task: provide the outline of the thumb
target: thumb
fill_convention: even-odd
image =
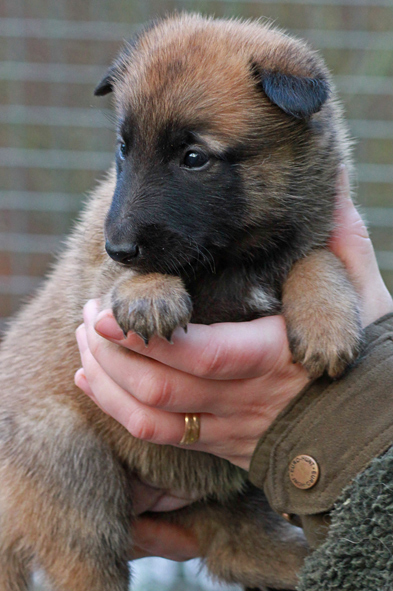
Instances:
[[[348,173],[347,169],[343,166],[338,180],[336,206],[336,225],[330,241],[330,247],[333,252],[343,263],[360,297],[362,323],[365,327],[387,313],[393,311],[393,302],[381,276],[373,247],[365,224],[351,200]]]

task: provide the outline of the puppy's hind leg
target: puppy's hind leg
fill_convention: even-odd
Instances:
[[[119,510],[116,506],[116,501],[110,493],[108,504],[114,499],[112,511],[101,511],[92,494],[85,499],[87,505],[91,503],[90,513],[86,508],[59,503],[49,495],[43,495],[34,486],[26,487],[21,482],[25,495],[23,500],[16,495],[15,502],[7,502],[7,515],[2,521],[2,529],[0,533],[0,591],[30,591],[32,563],[42,568],[51,591],[129,591],[128,553],[130,545],[130,522],[128,511],[123,511],[123,520],[119,515]],[[14,530],[16,534],[2,540],[1,535]],[[27,554],[25,547],[31,549]]]
[[[130,580],[128,559],[131,543],[132,512],[131,503],[124,478],[121,474],[120,466],[109,465],[109,457],[102,464],[105,468],[101,482],[96,478],[86,479],[85,483],[74,480],[75,489],[79,488],[79,493],[70,504],[52,497],[46,498],[39,508],[40,516],[36,523],[30,520],[30,529],[26,533],[35,542],[36,560],[45,573],[50,587],[54,591],[128,591]],[[35,506],[39,500],[35,494]],[[81,485],[86,487],[81,491]]]
[[[219,580],[242,585],[252,590],[266,591],[271,590],[294,590],[298,581],[298,574],[309,551],[309,547],[301,530],[290,525],[286,521],[271,510],[263,492],[249,483],[247,488],[225,504],[218,504],[212,501],[196,504],[167,515],[158,515],[157,518],[178,522],[193,530],[197,536],[202,557],[211,575]]]
[[[113,556],[104,554],[101,549],[96,554],[95,560],[91,555],[87,560],[83,555],[83,559],[75,554],[75,551],[68,551],[64,546],[61,550],[67,552],[46,558],[50,558],[47,563],[43,565],[45,573],[50,584],[50,588],[54,591],[128,591],[130,581],[128,565],[126,560],[119,559],[113,560]],[[90,554],[92,549],[80,548],[82,554],[87,550]]]
[[[133,512],[131,488],[127,471],[108,446],[96,437],[94,433],[80,425],[71,425],[67,433],[68,437],[58,435],[56,441],[56,458],[50,455],[49,450],[37,445],[37,454],[27,454],[21,445],[18,450],[14,442],[13,453],[1,472],[0,503],[1,508],[0,533],[4,541],[0,561],[0,591],[27,591],[25,571],[20,567],[23,556],[14,552],[16,548],[28,549],[35,564],[44,571],[50,589],[54,591],[129,591],[129,579],[128,558],[130,550]],[[59,427],[65,417],[51,416],[51,423]]]
[[[34,564],[42,568],[50,589],[54,591],[128,591],[130,578],[128,566],[128,558],[131,541],[130,531],[131,525],[128,511],[124,511],[121,519],[116,502],[109,490],[108,505],[113,500],[113,511],[100,510],[92,495],[85,498],[86,504],[91,504],[90,511],[87,507],[67,506],[48,495],[41,499],[37,494],[37,489],[23,487],[29,497],[18,504],[18,511],[10,504],[10,524],[15,523],[15,517],[19,516],[22,522],[18,535],[25,545],[32,548]],[[24,555],[15,551],[13,547],[0,548],[0,591],[26,591],[30,588],[28,584],[27,568],[32,561],[23,562]]]

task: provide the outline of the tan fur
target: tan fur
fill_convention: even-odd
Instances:
[[[119,324],[123,329],[125,336],[131,330],[145,339],[146,345],[153,334],[159,334],[171,342],[172,334],[176,327],[181,326],[185,329],[191,318],[192,305],[191,300],[180,278],[156,273],[135,277],[131,271],[130,275],[126,273],[116,285],[112,293],[112,307]]]
[[[178,169],[172,161],[159,176],[165,154],[158,154],[159,134],[178,123],[197,130],[194,141],[219,161],[223,150],[246,150],[247,154],[234,164],[239,193],[214,202],[214,189],[192,210],[193,225],[202,230],[216,215],[218,235],[225,223],[233,223],[239,237],[224,251],[230,261],[235,247],[247,255],[266,243],[266,260],[256,279],[236,265],[219,270],[220,260],[197,243],[196,260],[187,261],[186,248],[192,248],[196,239],[188,233],[176,257],[158,237],[148,243],[148,247],[162,250],[162,268],[145,271],[126,268],[109,258],[105,251],[104,223],[117,185],[115,169],[95,191],[53,272],[38,294],[13,322],[0,351],[0,591],[25,591],[26,574],[35,563],[44,568],[56,591],[126,591],[128,583],[127,561],[132,531],[132,484],[134,472],[154,486],[191,493],[204,501],[164,517],[194,527],[200,543],[201,553],[213,576],[250,586],[292,589],[308,547],[302,534],[268,509],[263,493],[247,483],[244,471],[212,455],[136,440],[73,385],[73,374],[81,364],[73,333],[82,320],[83,304],[90,298],[101,298],[103,306],[111,304],[122,331],[135,330],[147,341],[155,333],[170,340],[174,328],[193,322],[239,321],[279,312],[281,289],[293,354],[316,376],[326,370],[336,377],[359,351],[360,335],[356,298],[341,266],[325,249],[333,222],[334,190],[339,162],[348,162],[348,146],[339,108],[333,96],[305,120],[284,114],[259,88],[252,70],[255,64],[259,78],[267,71],[329,80],[323,61],[304,44],[262,24],[204,19],[197,15],[182,15],[164,20],[142,33],[134,46],[125,51],[115,66],[111,77],[119,121],[132,116],[135,160],[123,193],[133,198],[132,212],[125,207],[113,223],[114,234],[125,219],[130,229],[138,215],[146,217],[154,232],[161,206],[148,201],[155,191],[160,198]],[[186,211],[193,194],[184,183],[174,213]],[[271,245],[288,222],[293,224],[293,234],[275,251]],[[240,190],[245,197],[240,213],[226,213],[231,197],[240,198]],[[175,271],[184,258],[186,270],[195,263],[195,277]]]
[[[343,266],[330,251],[318,250],[306,258],[297,262],[292,269],[285,284],[283,292],[283,311],[287,322],[289,339],[295,361],[302,363],[307,369],[311,377],[318,377],[325,368],[331,377],[338,377],[357,356],[359,339],[358,326],[357,298],[350,286]]]

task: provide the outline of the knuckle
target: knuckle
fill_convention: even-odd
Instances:
[[[225,345],[219,342],[212,343],[210,342],[206,347],[199,357],[197,364],[196,373],[202,377],[209,378],[213,378],[219,375],[223,370],[226,365],[227,357],[227,351]]]
[[[102,354],[103,350],[103,345],[105,344],[104,340],[100,337],[94,335],[94,338],[90,339],[89,340],[89,349],[92,355],[96,360],[100,358]]]
[[[361,238],[368,242],[371,242],[368,231],[366,225],[358,213],[358,218],[354,221],[353,228],[354,233],[358,235]]]
[[[155,429],[154,424],[147,410],[143,408],[138,408],[133,411],[128,418],[126,425],[126,429],[130,432],[132,436],[138,439],[145,440],[149,441],[154,439],[155,433]]]
[[[141,379],[138,385],[137,393],[137,397],[143,400],[144,403],[151,407],[163,408],[170,402],[171,394],[171,388],[168,380],[161,375],[151,371],[147,371]]]

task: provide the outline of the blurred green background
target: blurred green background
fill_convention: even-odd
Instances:
[[[368,221],[382,272],[389,288],[393,289],[393,0],[300,0],[286,1],[216,0],[199,2],[192,0],[1,0],[0,7],[0,196],[0,331],[5,322],[36,287],[61,246],[62,237],[68,232],[86,194],[102,176],[112,160],[115,141],[113,120],[110,115],[110,98],[93,98],[93,90],[121,45],[145,20],[175,10],[194,10],[218,16],[267,17],[279,26],[308,39],[314,47],[320,49],[335,77],[346,111],[352,133],[356,139],[357,185],[358,200]],[[134,590],[211,590],[219,588],[202,575],[197,577],[197,565],[178,565],[153,559],[138,562]]]
[[[61,245],[61,238],[69,229],[86,193],[103,174],[113,158],[114,133],[110,115],[110,99],[93,98],[93,89],[125,39],[146,20],[173,10],[195,10],[218,16],[266,17],[295,34],[309,39],[313,46],[320,49],[335,77],[356,142],[358,200],[369,223],[380,266],[389,288],[393,288],[393,0],[298,0],[288,1],[216,0],[199,2],[194,0],[2,0],[0,7],[0,79],[0,254],[0,331],[5,321],[36,286]]]

